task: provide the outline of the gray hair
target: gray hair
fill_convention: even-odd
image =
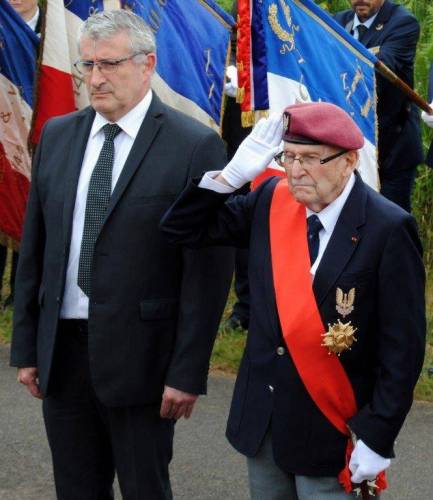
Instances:
[[[154,34],[144,20],[132,12],[127,10],[121,10],[109,10],[95,13],[87,19],[81,27],[79,32],[78,41],[85,37],[95,40],[111,38],[121,32],[126,32],[129,36],[133,53],[147,53],[156,51],[156,44]]]

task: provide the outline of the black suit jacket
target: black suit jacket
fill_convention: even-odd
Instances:
[[[164,105],[155,94],[112,195],[105,220],[95,246],[92,270],[92,291],[89,308],[89,356],[91,373],[97,396],[107,406],[118,406],[154,403],[160,400],[164,384],[195,394],[205,393],[209,358],[214,338],[225,303],[233,267],[232,251],[228,249],[197,251],[182,250],[168,245],[158,228],[160,218],[190,178],[208,168],[217,169],[225,163],[224,145],[214,131]],[[17,275],[11,361],[12,366],[23,367],[38,366],[41,390],[49,395],[49,382],[67,268],[77,184],[94,112],[90,107],[81,111],[53,119],[45,127],[34,160],[32,184],[27,210]]]
[[[422,365],[425,338],[424,271],[421,254],[422,250],[413,217],[371,189],[357,176],[355,184],[344,206],[315,276],[313,287],[323,324],[335,323],[340,317],[336,309],[336,288],[340,288],[346,293],[353,287],[356,294],[353,313],[343,319],[358,328],[352,350],[343,352],[340,359],[354,389],[358,411],[348,423],[358,437],[379,454],[388,457],[392,455],[393,444],[412,402],[412,392]],[[316,406],[306,390],[288,353],[278,355],[277,347],[284,347],[275,300],[269,238],[269,209],[277,178],[264,182],[255,192],[226,201],[227,197],[191,184],[164,217],[162,226],[171,242],[192,246],[232,244],[243,247],[249,246],[250,322],[247,342],[236,383],[227,429],[227,437],[236,449],[248,456],[255,456],[267,429],[271,426],[274,457],[278,466],[285,471],[301,475],[334,476],[343,468],[347,438],[332,426]]]
[[[379,124],[379,169],[396,171],[415,167],[423,161],[423,153],[421,140],[419,110],[408,98],[404,93],[382,76],[377,75],[377,92],[378,98],[377,109]],[[420,30],[418,20],[403,7],[386,0],[385,1],[373,23],[364,36],[362,43],[369,49],[374,48],[378,49],[377,57],[412,88],[414,81],[414,64],[417,44]],[[350,9],[335,15],[335,20],[351,33],[355,13]]]

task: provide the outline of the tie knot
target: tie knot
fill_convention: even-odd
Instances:
[[[318,235],[318,234],[323,227],[322,222],[321,224],[320,220],[317,215],[312,215],[307,218],[308,233],[315,236]]]
[[[120,133],[122,129],[116,124],[107,124],[103,126],[103,130],[105,135],[105,140],[109,141],[113,141],[116,136]]]

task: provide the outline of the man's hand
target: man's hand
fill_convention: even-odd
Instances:
[[[390,466],[391,460],[383,457],[379,455],[368,447],[362,440],[358,440],[352,453],[349,464],[349,468],[352,473],[351,480],[354,483],[361,483],[365,480],[374,480],[378,474],[386,469]]]
[[[238,81],[237,70],[236,66],[231,65],[227,67],[226,73],[227,81],[226,79],[225,89],[225,93],[230,97],[235,98],[237,94],[238,86]]]
[[[21,384],[25,385],[32,396],[36,398],[43,399],[43,396],[39,388],[38,381],[38,372],[36,367],[29,367],[25,368],[19,368],[18,370],[17,379]]]
[[[269,118],[260,120],[249,135],[242,142],[233,158],[222,171],[220,174],[227,182],[231,186],[237,189],[256,178],[259,174],[265,170],[275,155],[279,152],[282,139],[283,129],[282,113],[273,113]]]
[[[183,416],[186,419],[191,416],[195,403],[198,397],[199,396],[185,392],[166,386],[162,398],[162,402],[160,412],[160,416],[163,418],[172,418],[177,420]]]
[[[426,123],[425,124],[431,128],[433,128],[433,114],[429,114],[424,111],[422,111],[421,116],[422,120]],[[433,100],[430,104],[430,107],[433,108]]]

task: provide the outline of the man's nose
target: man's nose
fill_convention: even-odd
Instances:
[[[94,64],[91,71],[90,76],[90,81],[91,85],[96,87],[100,85],[102,83],[106,81],[105,75],[102,73],[97,64]]]
[[[291,173],[293,177],[301,177],[303,174],[304,176],[305,171],[301,162],[299,158],[295,158],[291,167]]]

